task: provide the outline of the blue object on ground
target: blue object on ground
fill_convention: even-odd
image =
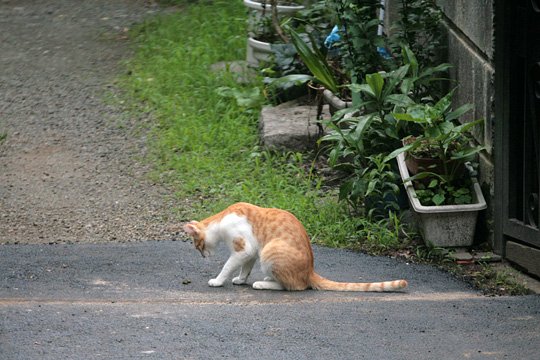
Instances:
[[[341,39],[340,35],[339,34],[339,27],[336,25],[335,25],[330,33],[326,38],[324,42],[325,47],[329,49],[333,46],[333,44]]]

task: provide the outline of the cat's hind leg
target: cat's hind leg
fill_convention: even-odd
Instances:
[[[257,281],[253,283],[252,288],[258,290],[284,290],[285,288],[279,283],[275,281],[270,281],[264,280],[266,281]]]
[[[285,290],[306,290],[309,286],[309,275],[312,270],[312,258],[308,256],[311,254],[303,248],[290,243],[289,241],[278,238],[268,243],[262,250],[260,255],[261,269],[266,276],[270,277],[272,281],[268,283],[266,281],[254,283],[253,285],[254,289],[257,283],[257,289]]]

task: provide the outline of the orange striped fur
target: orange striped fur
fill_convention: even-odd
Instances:
[[[240,274],[232,279],[233,284],[245,284],[255,261],[259,257],[262,270],[266,277],[263,281],[256,281],[252,287],[256,289],[283,290],[302,290],[309,289],[337,291],[366,291],[375,292],[400,290],[407,286],[407,281],[400,280],[370,283],[351,283],[330,281],[314,272],[313,254],[309,238],[303,226],[295,216],[284,210],[258,207],[247,203],[237,203],[219,213],[201,221],[192,221],[184,226],[184,231],[193,238],[195,247],[204,256],[211,255],[218,242],[226,242],[232,254],[217,277],[209,281],[209,286],[222,286],[234,273],[240,270]]]

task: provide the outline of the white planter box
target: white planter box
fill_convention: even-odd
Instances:
[[[467,247],[472,245],[474,239],[474,235],[478,212],[486,208],[487,206],[480,187],[476,179],[472,177],[473,185],[473,203],[465,205],[455,205],[425,206],[421,204],[418,198],[411,182],[409,181],[404,184],[411,207],[418,217],[420,230],[425,242],[438,247]],[[402,179],[406,179],[410,177],[405,161],[405,154],[401,153],[397,158],[400,174]]]

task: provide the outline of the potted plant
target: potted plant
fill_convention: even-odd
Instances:
[[[244,0],[243,4],[251,11],[248,20],[247,61],[251,65],[257,67],[259,63],[269,61],[272,54],[272,43],[282,41],[286,41],[279,24],[280,20],[283,16],[291,15],[305,8],[303,5],[289,1],[267,0],[262,0],[258,1],[252,0]]]
[[[399,169],[412,209],[418,216],[420,229],[425,241],[439,247],[464,247],[472,245],[478,211],[486,208],[486,203],[471,166],[466,166],[484,147],[470,145],[473,140],[470,134],[471,129],[484,121],[478,120],[462,124],[455,122],[471,108],[469,104],[452,111],[452,91],[434,104],[415,104],[408,106],[406,112],[392,114],[397,120],[412,123],[417,126],[418,134],[405,140],[404,146],[390,154],[389,158],[397,156]],[[418,165],[416,174],[411,174],[405,160],[420,156],[429,157],[433,162],[427,165]]]

